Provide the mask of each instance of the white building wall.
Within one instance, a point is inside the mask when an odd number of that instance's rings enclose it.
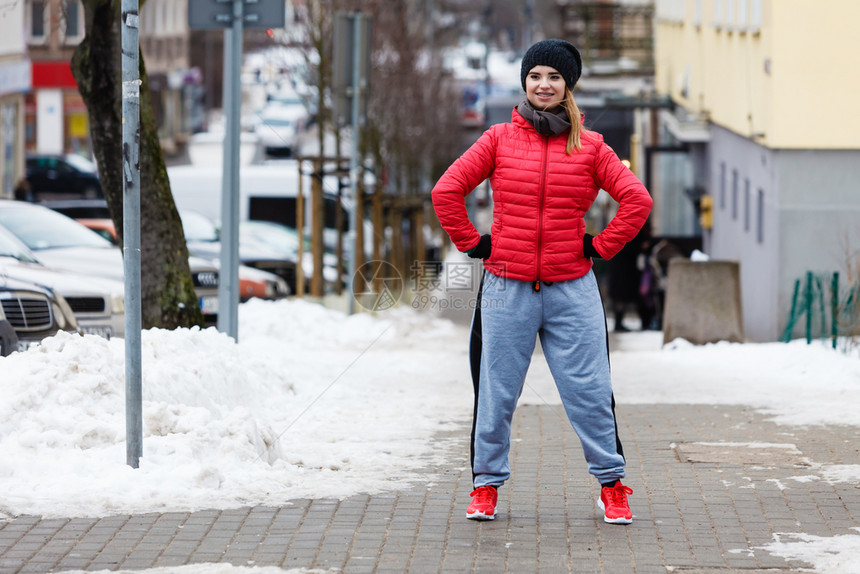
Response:
[[[781,245],[779,298],[786,314],[790,309],[794,282],[800,279],[804,285],[807,271],[824,276],[825,315],[829,315],[829,278],[834,271],[839,271],[845,288],[848,277],[848,253],[853,255],[854,282],[860,279],[856,275],[860,251],[860,156],[860,150],[782,150],[775,155],[780,181],[780,202],[779,229]],[[802,324],[793,332],[796,337],[804,336],[804,325]],[[816,300],[815,321],[819,321],[821,312]]]
[[[713,259],[738,261],[740,265],[742,304],[745,336],[752,341],[771,341],[777,339],[781,328],[781,302],[773,295],[779,291],[780,245],[778,197],[779,193],[774,152],[722,128],[713,127],[710,145],[710,190],[713,197],[713,213],[714,227],[709,254]]]
[[[807,272],[829,276],[835,271],[840,272],[844,285],[847,278],[847,254],[853,250],[855,258],[860,238],[860,150],[771,150],[722,128],[714,127],[712,131],[710,188],[714,199],[714,230],[709,251],[713,259],[740,261],[742,301],[746,337],[752,341],[773,341],[781,337],[789,319],[795,282],[800,279],[803,287]],[[829,312],[829,283],[825,283],[825,313]],[[794,330],[794,337],[803,336],[802,324]],[[820,310],[815,308],[815,322],[820,321]]]
[[[15,56],[19,56],[26,53],[25,37],[25,28],[24,24],[25,18],[25,2],[5,2],[0,5],[0,58],[10,55]]]

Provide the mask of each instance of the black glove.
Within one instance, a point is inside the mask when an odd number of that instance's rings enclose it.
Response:
[[[593,246],[593,235],[586,233],[583,238],[583,252],[586,257],[594,259],[603,259],[602,257]]]
[[[475,247],[465,252],[470,258],[483,259],[489,258],[491,254],[491,234],[485,234],[481,236],[478,244]]]

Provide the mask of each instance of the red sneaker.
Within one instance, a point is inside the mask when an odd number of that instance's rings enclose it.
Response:
[[[497,487],[489,485],[476,488],[470,495],[473,499],[467,510],[466,515],[468,519],[479,520],[493,520],[495,516],[495,509],[497,501]]]
[[[632,489],[617,481],[614,487],[604,486],[601,488],[600,497],[597,502],[600,509],[604,511],[604,521],[608,523],[621,524],[631,524],[633,516],[628,504],[627,496],[633,493]]]

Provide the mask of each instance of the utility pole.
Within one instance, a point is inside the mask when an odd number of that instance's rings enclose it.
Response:
[[[229,21],[231,25],[224,31],[223,106],[225,126],[225,135],[223,147],[222,207],[221,211],[222,219],[219,285],[219,307],[217,323],[218,330],[238,341],[238,302],[239,298],[238,275],[238,250],[239,172],[240,117],[241,111],[241,71],[243,24],[243,0],[232,0],[232,17]]]
[[[218,329],[238,342],[238,308],[239,296],[238,273],[239,249],[238,245],[240,116],[241,110],[241,71],[243,28],[284,28],[287,9],[283,0],[188,0],[188,21],[190,29],[224,29],[223,107],[225,126],[225,135],[223,147],[223,171],[221,197],[221,212],[222,228],[219,282]]]
[[[122,83],[122,119],[123,199],[123,254],[124,276],[126,425],[127,465],[138,469],[142,451],[142,385],[141,362],[141,296],[140,203],[140,163],[139,158],[140,124],[139,33],[139,0],[122,0],[121,11]]]
[[[336,122],[340,125],[351,124],[350,186],[351,202],[349,216],[350,224],[348,260],[348,292],[354,295],[354,276],[356,272],[356,263],[359,259],[358,250],[363,249],[363,245],[357,244],[357,227],[363,224],[363,214],[357,212],[358,205],[359,179],[362,175],[360,157],[360,130],[363,110],[367,96],[370,65],[370,18],[360,12],[349,14],[339,14],[335,22],[335,36],[333,85],[336,95],[335,108]],[[350,296],[348,303],[350,315],[354,312],[354,297]]]

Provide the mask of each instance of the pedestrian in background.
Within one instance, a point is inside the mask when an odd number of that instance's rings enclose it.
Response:
[[[568,417],[580,439],[589,471],[602,484],[598,503],[608,523],[632,523],[627,497],[633,491],[619,481],[625,476],[625,461],[617,430],[610,376],[606,326],[603,304],[592,269],[592,258],[611,258],[633,239],[648,217],[652,202],[647,190],[597,133],[585,129],[572,92],[582,70],[581,56],[573,45],[557,38],[536,43],[523,56],[520,80],[527,96],[513,109],[511,122],[493,125],[445,172],[432,191],[433,204],[441,224],[456,247],[473,258],[482,259],[485,271],[473,320],[470,354],[475,398],[471,453],[474,489],[466,518],[481,520],[494,519],[498,488],[510,477],[509,455],[511,422],[538,336]],[[481,236],[468,218],[464,197],[488,177],[494,195],[492,233]],[[602,187],[620,206],[605,230],[593,237],[585,233],[584,216]]]
[[[650,328],[654,310],[650,285],[651,271],[646,265],[651,245],[650,225],[647,221],[635,238],[625,245],[607,264],[608,295],[614,320],[613,330],[617,332],[626,332],[631,330],[624,322],[626,312],[632,307],[639,317],[642,331]]]

